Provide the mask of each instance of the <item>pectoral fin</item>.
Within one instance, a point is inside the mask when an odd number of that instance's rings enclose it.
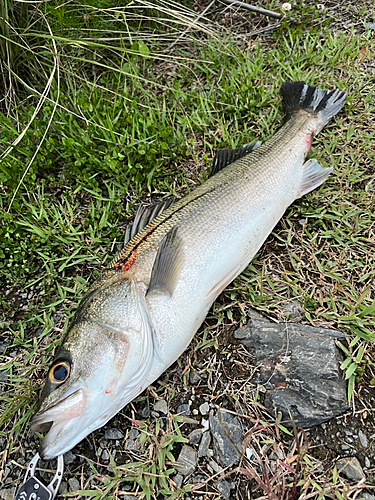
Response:
[[[171,296],[176,285],[184,259],[181,238],[179,237],[177,228],[173,227],[165,236],[159,248],[153,267],[147,295],[155,293],[160,293]]]
[[[311,159],[306,162],[302,165],[303,170],[303,174],[302,181],[298,194],[297,198],[299,198],[321,185],[327,178],[329,174],[333,171],[333,168],[324,168],[320,165],[316,159]]]

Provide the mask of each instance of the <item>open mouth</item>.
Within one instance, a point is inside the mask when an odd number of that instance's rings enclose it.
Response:
[[[37,423],[37,418],[34,418],[31,424],[31,430],[35,432],[48,433],[51,428],[53,424],[53,421]]]
[[[41,432],[48,432],[54,424],[60,423],[64,421],[70,420],[79,416],[82,414],[85,406],[85,398],[82,389],[72,390],[65,394],[55,403],[35,415],[31,423],[31,430]]]

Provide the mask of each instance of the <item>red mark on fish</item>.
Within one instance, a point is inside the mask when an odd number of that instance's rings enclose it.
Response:
[[[136,248],[127,259],[125,262],[121,262],[121,260],[117,265],[116,263],[116,268],[119,269],[120,269],[124,272],[125,272],[129,271],[131,267],[132,267],[136,260],[138,251],[138,248]]]

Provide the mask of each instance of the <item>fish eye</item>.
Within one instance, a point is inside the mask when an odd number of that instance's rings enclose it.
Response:
[[[49,379],[52,383],[56,384],[60,384],[65,381],[68,377],[70,372],[70,366],[67,362],[63,361],[59,361],[52,366],[49,372]]]

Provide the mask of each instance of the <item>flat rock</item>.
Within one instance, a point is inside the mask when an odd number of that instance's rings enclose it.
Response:
[[[199,447],[198,452],[198,456],[199,458],[203,457],[208,456],[208,452],[209,446],[211,442],[211,436],[210,432],[206,431],[205,433],[204,431]]]
[[[191,474],[195,471],[197,464],[197,454],[195,450],[188,445],[184,445],[180,453],[177,461],[175,464],[176,469],[184,476]]]
[[[200,441],[202,437],[203,431],[203,429],[194,429],[188,436],[189,444],[199,444]]]
[[[121,431],[115,428],[105,429],[105,439],[110,440],[119,440],[124,438],[124,436]]]
[[[349,457],[338,460],[336,464],[337,471],[342,474],[349,479],[355,481],[359,481],[365,478],[365,475],[359,462],[357,458],[353,457]]]
[[[230,490],[234,487],[233,483],[229,483],[228,481],[222,480],[223,481],[218,481],[214,483],[215,488],[216,488],[223,497],[227,500],[231,499],[230,498]]]
[[[154,406],[154,410],[159,413],[163,413],[164,415],[168,415],[168,406],[167,402],[163,399],[161,399],[156,402]]]
[[[231,466],[239,462],[242,450],[242,444],[243,438],[242,427],[238,419],[233,415],[221,409],[217,411],[216,415],[210,415],[209,419],[211,431],[213,439],[213,445],[215,452],[217,461],[224,467]]]
[[[273,323],[254,311],[250,311],[250,322],[243,328],[235,332],[235,337],[240,339],[253,355],[255,359],[254,364],[260,366],[260,371],[252,381],[262,386],[266,390],[264,405],[275,412],[281,411],[285,424],[291,426],[290,413],[297,426],[306,428],[320,424],[344,412],[348,409],[346,382],[342,377],[339,366],[342,361],[342,356],[335,344],[336,340],[345,338],[341,332],[333,330],[292,323]]]

